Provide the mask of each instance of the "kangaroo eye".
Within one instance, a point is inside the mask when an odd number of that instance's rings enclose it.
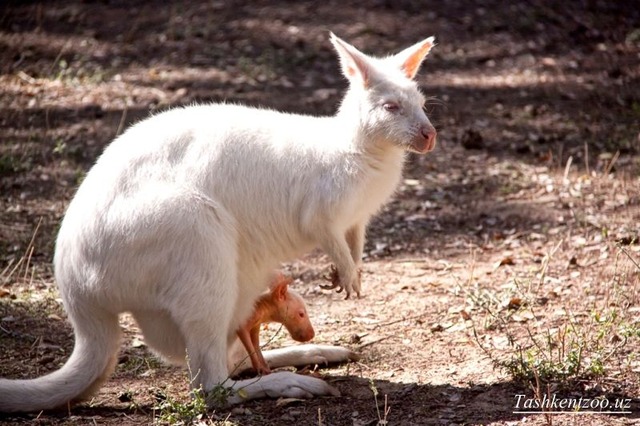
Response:
[[[400,109],[400,107],[398,103],[394,102],[387,102],[383,104],[383,108],[388,111],[391,112],[398,112]]]
[[[304,318],[305,317],[305,313],[303,312],[299,312],[299,314],[298,314],[300,318]]]

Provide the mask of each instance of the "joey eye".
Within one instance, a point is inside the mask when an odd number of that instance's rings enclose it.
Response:
[[[383,108],[387,111],[394,113],[399,111],[400,109],[400,107],[398,103],[394,102],[386,102],[383,104]]]
[[[299,314],[298,314],[300,318],[304,318],[305,317],[305,313],[303,312],[299,312]]]

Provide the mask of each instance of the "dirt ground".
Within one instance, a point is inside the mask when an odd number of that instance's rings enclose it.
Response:
[[[328,41],[329,29],[369,54],[387,54],[435,34],[437,43],[417,78],[429,100],[428,112],[439,133],[439,146],[429,156],[409,156],[404,180],[395,197],[371,223],[363,269],[363,299],[349,300],[319,288],[330,261],[319,251],[282,266],[296,278],[295,288],[305,296],[319,342],[348,346],[362,355],[360,362],[318,370],[343,396],[310,400],[264,400],[203,414],[189,408],[187,372],[161,364],[149,353],[134,323],[124,316],[125,339],[116,373],[92,400],[59,413],[0,416],[0,423],[73,424],[226,423],[234,424],[393,425],[621,425],[640,424],[640,16],[640,9],[630,1],[449,1],[379,0],[357,1],[108,1],[89,0],[60,2],[6,1],[0,8],[0,377],[30,378],[58,368],[72,351],[73,335],[57,295],[51,262],[57,226],[79,182],[105,146],[130,123],[172,106],[223,100],[320,115],[334,113],[345,85]],[[604,414],[564,410],[559,414],[528,413],[524,401],[544,398],[590,398]],[[273,346],[294,344],[270,326],[263,337]]]

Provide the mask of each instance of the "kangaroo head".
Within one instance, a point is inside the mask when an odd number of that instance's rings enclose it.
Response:
[[[394,55],[384,58],[376,58],[366,55],[331,33],[331,40],[340,60],[343,73],[351,84],[346,94],[338,114],[353,115],[357,111],[360,126],[366,139],[365,143],[385,143],[418,153],[430,152],[436,145],[436,131],[430,122],[424,111],[425,98],[420,91],[414,78],[422,62],[434,44],[432,36]]]
[[[300,342],[307,342],[314,338],[315,332],[308,315],[304,301],[300,295],[293,291],[289,291],[287,303],[287,311],[283,316],[284,320],[283,323],[294,340]]]
[[[294,291],[289,289],[288,286],[292,280],[280,274],[276,279],[276,284],[271,290],[271,294],[277,309],[276,315],[278,322],[281,322],[289,332],[291,336],[295,341],[304,342],[311,340],[314,336],[315,332],[309,318],[304,301],[300,295]]]

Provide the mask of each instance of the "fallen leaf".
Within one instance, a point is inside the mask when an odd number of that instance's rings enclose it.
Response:
[[[290,405],[291,404],[300,402],[304,402],[304,400],[303,399],[295,398],[281,398],[277,400],[276,405],[277,406],[281,407],[282,406]]]
[[[533,319],[531,315],[522,314],[522,315],[515,314],[511,316],[511,320],[515,322],[523,323],[528,321],[531,319]]]
[[[509,265],[513,265],[515,264],[514,259],[510,256],[506,256],[494,264],[494,270],[498,269],[500,266]]]
[[[549,297],[541,296],[536,299],[536,303],[541,306],[543,306],[547,304],[549,300]]]
[[[522,299],[518,297],[514,297],[509,300],[509,301],[507,305],[507,309],[512,310],[517,310],[521,308],[523,304],[524,303]]]
[[[440,332],[444,331],[444,327],[440,324],[435,324],[431,326],[430,331],[433,332]]]

